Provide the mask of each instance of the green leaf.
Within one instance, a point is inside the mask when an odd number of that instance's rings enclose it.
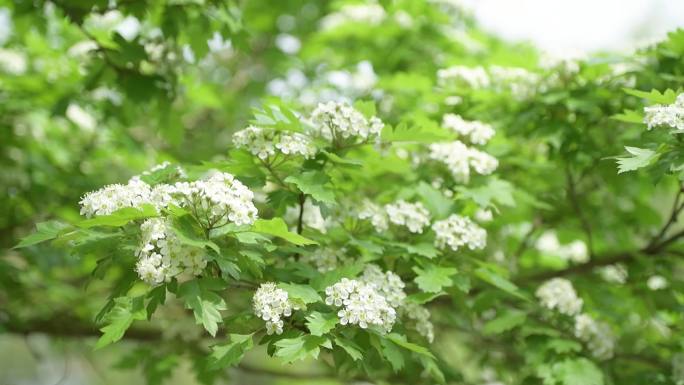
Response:
[[[190,246],[201,248],[209,247],[218,254],[220,254],[220,249],[218,245],[212,241],[206,239],[200,235],[201,230],[193,224],[193,218],[189,216],[182,216],[184,217],[177,218],[173,221],[172,228],[181,243]]]
[[[339,321],[338,317],[333,313],[329,313],[313,312],[306,317],[306,324],[312,335],[321,336],[331,331],[336,325]]]
[[[392,333],[386,336],[388,339],[398,345],[406,349],[419,354],[426,357],[435,358],[433,354],[426,348],[424,347],[407,341],[405,336],[396,333]]]
[[[143,297],[129,298],[131,297],[121,297],[114,300],[116,304],[108,316],[108,325],[100,329],[104,333],[98,340],[95,346],[95,351],[121,339],[134,320],[144,320],[146,317],[146,311],[144,305]]]
[[[516,310],[507,310],[492,320],[488,321],[483,328],[484,335],[490,335],[499,334],[512,329],[524,323],[527,317],[527,316],[524,312]]]
[[[394,372],[398,372],[404,367],[405,363],[404,357],[401,350],[397,346],[396,344],[387,339],[383,338],[380,341],[381,348],[380,350],[382,354],[389,362],[392,367]]]
[[[580,352],[582,349],[582,345],[578,342],[573,340],[558,338],[554,338],[547,342],[547,347],[552,350],[559,354],[564,354],[574,352]]]
[[[37,223],[35,232],[25,237],[14,247],[15,249],[22,248],[33,245],[53,239],[57,237],[70,227],[69,225],[58,221],[49,221],[45,222]]]
[[[215,345],[211,347],[212,352],[210,356],[210,361],[209,365],[210,369],[215,370],[237,365],[242,359],[247,351],[253,347],[253,343],[252,334],[243,335],[239,334],[230,334],[230,343]]]
[[[424,267],[426,268],[412,267],[417,276],[414,280],[420,289],[425,292],[434,293],[438,293],[445,287],[450,287],[453,283],[450,277],[457,272],[457,269],[448,267],[442,267],[431,264]]]
[[[585,358],[579,358],[577,359],[567,359],[559,363],[554,364],[552,367],[553,376],[557,379],[564,385],[604,385],[603,374],[599,368],[591,361]]]
[[[671,104],[675,102],[677,95],[673,90],[667,89],[664,93],[660,93],[660,91],[653,89],[649,92],[632,89],[625,88],[623,89],[625,93],[645,99],[652,103],[663,104]]]
[[[488,283],[518,298],[522,299],[526,301],[530,301],[528,297],[521,292],[518,287],[507,279],[498,274],[490,269],[483,267],[481,267],[475,270],[475,275],[479,278]]]
[[[323,301],[320,296],[312,287],[306,285],[289,283],[279,283],[278,287],[288,292],[288,296],[292,299],[299,300],[306,304]]]
[[[180,285],[178,292],[179,297],[185,301],[186,307],[192,309],[197,323],[202,325],[210,335],[215,336],[218,329],[218,324],[222,322],[222,317],[219,311],[227,309],[225,302],[219,295],[211,290],[219,289],[222,285],[222,281],[215,279],[206,278],[202,279],[197,279],[186,282]]]
[[[625,157],[617,157],[618,169],[618,174],[629,171],[633,171],[651,164],[653,160],[657,158],[658,154],[652,150],[633,147],[625,146],[625,150],[633,156]]]
[[[278,357],[282,358],[287,362],[293,362],[298,360],[302,360],[308,357],[315,359],[317,359],[320,352],[320,346],[328,342],[327,338],[319,336],[304,335],[293,338],[282,339],[274,343],[277,348],[275,355]]]
[[[323,150],[322,152],[325,154],[330,161],[336,164],[355,167],[361,167],[364,163],[359,160],[343,158],[334,153],[333,153]]]
[[[273,218],[268,220],[262,219],[258,219],[251,228],[251,231],[275,236],[297,245],[307,245],[318,244],[318,243],[295,233],[290,232],[282,218]]]
[[[487,184],[479,187],[471,188],[462,186],[458,186],[454,189],[460,193],[459,199],[470,199],[477,203],[480,207],[485,207],[489,206],[493,203],[497,203],[504,206],[515,206],[515,201],[513,197],[514,188],[512,184],[506,181],[501,180],[495,177],[491,177],[487,182]]]
[[[109,215],[99,216],[89,219],[83,220],[77,224],[79,227],[88,228],[98,226],[120,227],[134,220],[142,219],[159,215],[153,205],[145,204],[139,208],[127,207],[118,210]]]
[[[434,218],[438,219],[447,217],[452,211],[453,204],[451,199],[447,198],[443,193],[427,183],[421,181],[416,188],[416,192],[421,196],[422,200]]]
[[[633,123],[642,124],[644,123],[644,118],[643,114],[639,111],[629,110],[624,110],[623,113],[617,114],[612,116],[612,119],[629,123]]]
[[[331,179],[324,173],[320,171],[308,171],[295,175],[288,176],[285,180],[286,182],[295,184],[299,190],[306,194],[311,196],[317,201],[330,204],[335,204],[335,196],[333,190],[326,186]]]
[[[340,347],[347,352],[354,361],[359,360],[363,358],[362,348],[352,341],[343,337],[336,337],[334,340],[336,345]]]
[[[375,102],[373,101],[368,101],[358,100],[354,102],[353,107],[360,112],[367,118],[370,118],[376,115],[376,109]]]

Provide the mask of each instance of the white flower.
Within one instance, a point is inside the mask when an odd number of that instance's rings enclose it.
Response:
[[[336,28],[347,23],[358,23],[366,25],[379,25],[386,17],[386,13],[383,7],[377,4],[371,4],[349,4],[342,7],[339,11],[331,13],[324,17],[321,22],[321,29],[326,30]]]
[[[430,313],[428,309],[423,306],[410,302],[406,302],[402,309],[404,314],[410,319],[415,322],[415,327],[417,332],[424,337],[431,343],[434,341],[434,326],[430,320]]]
[[[340,263],[345,260],[346,249],[344,248],[338,249],[327,247],[317,249],[314,253],[303,255],[300,259],[301,262],[308,263],[314,265],[319,272],[323,273],[335,270],[339,267]]]
[[[233,134],[233,143],[238,148],[244,148],[254,155],[262,159],[266,159],[276,154],[276,150],[285,155],[300,155],[308,159],[316,155],[317,150],[312,141],[308,136],[298,133],[294,133],[270,130],[254,126],[248,126],[248,127]]]
[[[649,130],[655,127],[666,126],[680,130],[684,130],[684,93],[677,96],[675,103],[668,105],[656,105],[645,107],[644,110],[645,114],[644,119],[644,123],[646,123]]]
[[[454,85],[458,86],[463,85],[477,89],[488,87],[490,84],[490,79],[485,69],[481,67],[453,66],[448,68],[438,70],[437,74],[438,80],[438,84],[441,86]]]
[[[454,251],[465,245],[471,250],[482,249],[486,246],[486,241],[487,235],[486,231],[473,222],[470,218],[453,214],[446,219],[435,222],[431,227],[435,233],[435,246],[441,249],[448,247]]]
[[[310,116],[310,120],[313,125],[313,134],[322,137],[335,143],[340,141],[353,139],[355,142],[358,138],[362,143],[379,137],[384,125],[377,117],[372,117],[368,119],[361,113],[345,102],[337,102],[332,101],[325,103],[319,103]]]
[[[510,91],[512,95],[518,99],[525,99],[531,96],[535,93],[537,85],[539,84],[541,79],[540,76],[523,68],[511,67],[491,66],[488,70],[495,90],[506,90]]]
[[[344,279],[326,288],[326,304],[342,308],[337,313],[341,325],[357,325],[363,329],[373,326],[380,327],[382,331],[390,332],[396,319],[396,310],[391,306],[383,295],[379,293],[377,288],[372,284],[368,284],[355,280]]]
[[[383,272],[377,265],[369,264],[366,267],[362,275],[358,280],[366,284],[375,286],[378,292],[385,297],[387,301],[392,307],[396,308],[402,305],[406,296],[403,290],[405,285],[399,276],[391,271]]]
[[[668,284],[668,283],[667,279],[662,276],[658,275],[652,275],[647,281],[647,285],[650,290],[659,290],[667,288]]]
[[[137,208],[147,203],[151,203],[150,199],[151,187],[143,181],[133,178],[126,185],[116,184],[109,185],[95,191],[85,194],[80,203],[81,207],[80,214],[89,218],[95,216],[108,215],[119,209],[127,207],[133,207]]]
[[[332,217],[324,217],[319,206],[313,203],[311,199],[307,199],[304,204],[303,209],[302,221],[305,226],[318,231],[324,234],[327,233],[328,229],[333,223]],[[293,224],[297,223],[299,216],[300,207],[298,206],[287,206],[284,217],[287,222]]]
[[[483,209],[481,208],[476,211],[475,215],[475,219],[479,222],[488,222],[492,221],[493,217],[493,215],[492,211],[488,209]]]
[[[444,114],[443,119],[442,126],[453,131],[462,136],[469,138],[469,141],[474,144],[484,145],[494,136],[495,132],[493,128],[489,125],[478,121],[466,121],[461,116],[454,114]]]
[[[298,307],[290,301],[288,293],[284,290],[277,287],[275,283],[268,282],[260,285],[253,297],[252,302],[255,315],[266,322],[266,330],[268,335],[274,334],[282,334],[283,330],[283,323],[282,318],[291,316],[293,310],[298,310]]]
[[[385,205],[385,210],[391,223],[407,227],[410,232],[415,233],[422,233],[424,227],[428,226],[430,223],[430,215],[428,210],[420,202],[410,203],[403,200],[399,200],[393,203]]]
[[[257,218],[257,210],[253,203],[254,193],[229,173],[215,173],[205,180],[189,182],[179,182],[175,184],[177,192],[179,204],[184,207],[188,207],[202,223],[206,227],[217,227],[229,222],[239,225],[252,224]]]
[[[618,284],[624,284],[627,280],[628,276],[628,272],[624,265],[620,264],[615,264],[611,265],[605,266],[598,270],[600,275],[606,282]]]
[[[201,274],[207,263],[203,249],[182,244],[172,228],[170,220],[163,218],[149,218],[142,223],[140,228],[141,234],[141,241],[136,252],[138,259],[136,266],[136,271],[141,279],[151,285],[157,285],[163,282],[167,282],[178,275],[195,276]]]
[[[600,360],[606,360],[613,357],[615,345],[615,337],[611,330],[609,325],[595,321],[592,317],[586,314],[581,314],[576,316],[575,321],[575,329],[574,333],[576,337],[586,343],[593,356]]]
[[[0,70],[4,71],[12,75],[22,75],[26,72],[28,67],[26,55],[22,52],[13,50],[5,49],[0,48]]]
[[[387,230],[389,226],[387,214],[383,209],[383,208],[375,204],[369,200],[364,200],[361,210],[357,214],[358,218],[364,220],[369,219],[372,225],[377,232],[383,232]]]
[[[443,163],[450,171],[455,181],[463,183],[467,183],[470,178],[470,167],[477,173],[483,175],[488,175],[494,172],[498,166],[497,159],[488,154],[467,146],[458,140],[450,143],[434,143],[429,146],[429,158]]]
[[[535,294],[539,298],[541,305],[549,309],[558,311],[559,313],[571,316],[577,315],[581,311],[583,303],[582,299],[578,297],[573,287],[571,282],[563,278],[554,278],[547,281],[538,288]]]
[[[586,263],[589,259],[588,250],[586,244],[580,240],[576,240],[562,246],[554,230],[547,230],[538,238],[535,247],[541,252],[549,255],[558,257],[563,260],[578,263]]]

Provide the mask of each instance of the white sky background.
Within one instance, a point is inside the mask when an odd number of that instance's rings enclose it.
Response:
[[[684,28],[684,0],[461,0],[460,2],[473,12],[482,27],[508,40],[519,41],[531,41],[539,47],[552,53],[563,54],[605,50],[610,51],[623,51],[663,37],[666,33],[679,27]]]

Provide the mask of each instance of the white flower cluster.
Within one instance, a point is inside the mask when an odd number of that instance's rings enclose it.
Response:
[[[430,320],[430,313],[428,309],[423,306],[410,302],[406,302],[402,309],[404,314],[410,319],[415,322],[415,327],[417,332],[424,337],[431,343],[434,341],[434,326]]]
[[[360,112],[347,103],[330,101],[326,103],[321,103],[315,108],[310,117],[310,120],[313,125],[313,134],[322,137],[335,143],[343,140],[354,139],[360,139],[362,143],[370,139],[377,138],[380,134],[384,126],[381,120],[375,116],[368,119]]]
[[[490,78],[486,71],[483,67],[471,67],[458,65],[443,69],[439,69],[437,73],[438,83],[441,86],[446,86],[451,84],[458,85],[463,85],[476,89],[488,87],[490,84]]]
[[[80,213],[89,218],[95,216],[108,215],[119,209],[129,207],[139,208],[144,204],[150,203],[156,206],[151,200],[152,188],[146,183],[136,178],[132,178],[126,185],[118,184],[114,184],[106,186],[98,190],[87,193],[79,202],[81,206]]]
[[[288,293],[284,290],[277,287],[275,283],[268,282],[261,284],[252,298],[254,314],[266,322],[266,330],[268,335],[283,333],[283,322],[282,318],[291,316],[293,310],[298,310],[298,307],[289,300]]]
[[[480,66],[474,67],[462,66],[458,65],[438,70],[437,75],[439,85],[444,87],[447,86],[468,87],[474,89],[482,89],[489,88],[495,91],[504,91],[509,92],[515,97],[519,99],[524,99],[529,97],[535,93],[537,88],[542,80],[540,76],[523,68],[511,67],[493,66],[486,68]]]
[[[327,305],[333,306],[341,308],[338,312],[338,316],[342,325],[357,325],[364,329],[370,326],[376,326],[381,327],[383,331],[390,332],[396,319],[396,311],[382,294],[381,295],[375,285],[364,283],[360,281],[343,278],[342,280],[326,288],[326,297],[325,301]]]
[[[296,100],[304,106],[313,107],[319,102],[338,101],[344,101],[351,102],[371,94],[375,96],[381,94],[381,90],[373,90],[378,78],[370,61],[360,61],[353,69],[347,70],[319,71],[310,79],[300,69],[291,69],[282,77],[273,79],[266,85],[269,93],[285,100]]]
[[[543,306],[549,309],[556,310],[560,313],[565,315],[574,316],[580,313],[583,305],[582,299],[578,297],[571,282],[563,278],[552,278],[541,285],[535,293]]]
[[[625,266],[621,264],[615,264],[611,265],[608,265],[598,269],[601,278],[607,282],[617,284],[624,284],[627,280],[628,276],[628,272]]]
[[[649,277],[647,281],[647,285],[649,289],[655,291],[664,289],[668,287],[668,282],[666,278],[662,276],[658,275],[654,275],[650,277]]]
[[[538,251],[552,256],[556,256],[566,261],[570,261],[576,263],[584,263],[589,260],[589,256],[586,244],[580,240],[576,240],[562,246],[555,232],[550,230],[543,233],[537,240],[535,246]]]
[[[303,255],[299,261],[310,264],[316,267],[319,272],[323,273],[335,270],[340,266],[340,262],[345,260],[346,249],[344,248],[339,249],[327,247],[317,249],[313,254]]]
[[[369,264],[364,270],[363,274],[359,280],[364,283],[375,286],[379,293],[384,296],[387,301],[391,306],[396,308],[402,305],[406,297],[406,295],[403,290],[405,285],[399,276],[391,271],[383,272],[377,265]]]
[[[382,5],[370,3],[371,4],[351,4],[343,6],[339,11],[331,13],[324,17],[321,22],[321,29],[326,30],[333,29],[348,23],[357,23],[366,25],[379,25],[386,17],[386,13]]]
[[[365,200],[362,204],[362,209],[357,213],[358,218],[364,220],[369,219],[372,225],[377,232],[383,232],[387,230],[389,226],[387,215],[383,208],[375,204],[369,200]]]
[[[476,211],[475,215],[475,219],[479,222],[483,223],[492,221],[493,219],[493,214],[491,210],[489,209],[483,209],[481,208]]]
[[[668,105],[656,105],[645,107],[644,110],[645,114],[644,119],[644,123],[646,123],[649,130],[655,127],[664,126],[668,126],[676,129],[680,131],[684,131],[684,93],[677,96],[675,103]]]
[[[506,90],[510,91],[512,95],[518,99],[525,99],[531,97],[535,92],[541,80],[540,76],[523,68],[515,67],[490,66],[489,69],[489,74],[495,89],[502,90]]]
[[[446,219],[435,222],[431,227],[435,233],[435,246],[441,249],[448,247],[454,251],[456,251],[463,246],[467,246],[470,250],[483,249],[486,245],[487,234],[485,230],[472,221],[470,218],[453,214]]]
[[[302,221],[305,226],[318,231],[324,234],[327,233],[328,229],[332,224],[333,221],[331,216],[327,217],[324,217],[319,206],[313,203],[311,199],[305,201],[303,209]],[[284,218],[288,223],[295,224],[298,222],[300,208],[297,204],[296,206],[287,206]]]
[[[488,175],[494,172],[498,166],[498,160],[489,154],[467,146],[458,140],[450,143],[435,143],[430,145],[430,149],[429,158],[440,162],[446,165],[453,177],[458,182],[466,183],[470,180],[471,168],[477,173],[483,175]]]
[[[494,136],[495,132],[492,126],[478,121],[466,121],[459,115],[448,113],[443,116],[442,126],[453,131],[462,136],[468,137],[470,142],[474,144],[484,145]]]
[[[410,232],[415,233],[422,233],[424,228],[430,224],[430,216],[429,212],[422,203],[418,202],[414,203],[410,203],[403,200],[399,200],[393,203],[385,205],[385,210],[391,223],[407,227]]]
[[[189,182],[179,182],[174,185],[179,205],[190,208],[199,220],[207,220],[204,224],[208,227],[218,226],[230,222],[239,225],[252,224],[257,218],[257,210],[253,203],[254,193],[229,173],[214,173],[208,179]]]
[[[146,176],[151,175],[159,171],[164,170],[171,167],[174,167],[169,161],[165,161],[141,173],[142,176]],[[172,176],[178,178],[187,178],[187,175],[184,169],[180,166],[175,166],[174,173]]]
[[[233,134],[233,143],[238,148],[244,148],[254,155],[264,160],[271,156],[275,155],[277,151],[285,155],[300,155],[307,159],[315,156],[317,151],[316,147],[311,139],[305,135],[293,132],[276,131],[254,126],[248,126],[248,127]]]
[[[593,356],[600,360],[606,360],[613,357],[615,345],[615,337],[609,325],[595,320],[590,316],[586,314],[581,314],[576,316],[575,321],[575,329],[574,333],[577,338],[586,343]]]
[[[136,252],[138,259],[136,270],[141,280],[151,285],[156,285],[169,281],[174,277],[181,275],[194,276],[199,275],[206,266],[207,262],[205,258],[203,249],[182,244],[174,232],[168,219],[160,218],[150,218],[143,222],[140,228],[141,232],[141,242]]]

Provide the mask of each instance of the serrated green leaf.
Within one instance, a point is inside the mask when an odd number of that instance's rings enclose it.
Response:
[[[333,313],[329,313],[313,312],[306,317],[306,323],[307,327],[313,336],[321,336],[331,331],[336,325],[339,321],[339,318]]]
[[[331,179],[326,174],[320,171],[308,171],[295,175],[291,175],[286,178],[284,182],[295,184],[299,190],[305,194],[310,195],[314,199],[320,202],[331,204],[335,204],[335,196],[333,190],[326,186]]]
[[[557,379],[564,385],[603,385],[604,383],[602,371],[591,361],[585,358],[578,358],[576,359],[567,359],[559,363],[554,364],[552,367],[553,376]]]
[[[275,236],[297,245],[307,245],[318,244],[318,243],[295,233],[289,231],[286,224],[282,218],[274,218],[267,220],[263,219],[259,219],[252,225],[251,231],[258,233],[266,234]]]
[[[529,298],[522,293],[517,286],[507,279],[503,277],[495,272],[485,267],[481,267],[475,270],[475,275],[482,280],[516,297],[524,300],[529,302]]]
[[[95,346],[95,351],[108,345],[121,339],[134,320],[144,320],[146,317],[146,312],[144,304],[143,297],[129,298],[131,297],[121,297],[114,300],[115,305],[107,317],[108,321],[108,325],[100,329],[104,333],[98,340]]]
[[[443,267],[431,264],[428,264],[425,268],[413,267],[413,269],[417,276],[414,280],[421,291],[432,293],[439,293],[443,288],[451,286],[453,282],[450,277],[457,273],[457,269],[450,267]]]
[[[222,322],[222,317],[220,311],[227,309],[225,302],[219,295],[211,290],[219,290],[222,288],[220,280],[205,278],[188,281],[180,285],[178,292],[179,297],[183,299],[187,308],[192,309],[196,322],[204,327],[210,335],[215,336],[218,329],[218,324]]]
[[[80,227],[87,228],[98,226],[120,227],[134,220],[147,218],[159,215],[153,205],[145,204],[139,208],[127,207],[118,210],[109,215],[105,215],[83,220],[76,224]]]
[[[211,370],[223,369],[227,367],[234,366],[240,363],[245,353],[253,347],[252,334],[243,335],[239,334],[230,334],[230,343],[215,345],[211,347],[212,352],[210,356],[209,366]]]
[[[652,150],[626,146],[625,149],[633,156],[627,157],[621,157],[617,158],[618,168],[618,175],[624,172],[633,171],[645,167],[651,164],[653,160],[657,158],[658,156],[656,152]]]
[[[320,295],[311,287],[306,285],[290,283],[279,283],[278,286],[279,287],[287,292],[289,297],[293,299],[301,300],[304,304],[308,304],[322,301]]]
[[[391,333],[387,335],[387,339],[400,346],[406,349],[419,354],[423,356],[428,357],[434,359],[434,355],[426,348],[424,347],[407,341],[405,336],[395,333]]]
[[[57,238],[61,234],[67,229],[71,227],[69,225],[58,221],[48,221],[39,223],[36,226],[36,231],[25,237],[14,247],[15,249],[26,247],[50,240]]]
[[[327,338],[318,336],[306,335],[301,335],[294,338],[288,338],[277,341],[274,344],[277,348],[275,355],[278,357],[282,358],[287,362],[292,362],[304,359],[308,357],[315,359],[317,359],[320,352],[320,347],[329,341]]]
[[[351,358],[355,361],[359,360],[363,358],[362,348],[352,341],[343,337],[336,337],[334,340],[336,345],[342,348],[346,352],[348,353]]]
[[[483,328],[484,335],[490,335],[499,334],[512,329],[524,323],[527,317],[527,316],[524,312],[516,310],[506,310],[500,315],[486,323]]]

